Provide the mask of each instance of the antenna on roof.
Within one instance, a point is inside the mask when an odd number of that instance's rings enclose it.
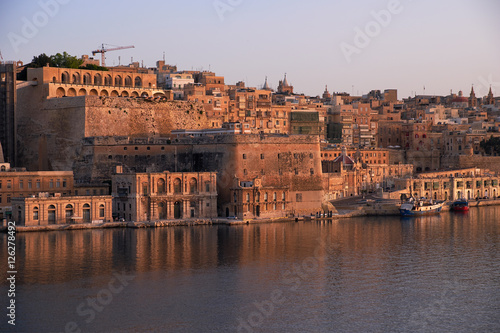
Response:
[[[163,60],[165,63],[165,52],[163,52]]]

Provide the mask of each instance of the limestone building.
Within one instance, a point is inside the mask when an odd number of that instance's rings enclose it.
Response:
[[[140,222],[147,221],[182,219],[200,219],[217,217],[217,173],[209,172],[192,173],[186,172],[162,172],[160,173],[118,173],[112,176],[113,193],[114,217],[128,221],[136,221]]]
[[[9,163],[0,163],[0,219],[5,218],[10,219],[12,210],[12,202],[14,198],[38,196],[38,193],[44,192],[51,196],[58,195],[66,196],[74,194],[73,171],[46,171],[36,172],[16,169],[11,169]]]
[[[48,193],[41,193],[37,196],[22,198],[14,198],[12,201],[12,218],[16,221],[18,225],[33,226],[43,225],[62,224],[95,223],[103,223],[112,221],[112,196],[49,196]]]

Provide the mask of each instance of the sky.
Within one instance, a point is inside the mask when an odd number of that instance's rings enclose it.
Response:
[[[130,64],[132,58],[151,68],[165,55],[166,63],[176,65],[179,70],[210,70],[224,77],[227,85],[242,81],[255,88],[262,86],[266,77],[272,88],[277,88],[285,73],[295,92],[312,96],[321,95],[327,84],[329,92],[345,92],[356,95],[365,94],[372,90],[397,89],[399,99],[418,94],[444,95],[462,90],[467,97],[473,84],[477,96],[487,95],[490,85],[495,95],[500,95],[500,1],[496,0],[274,0],[174,0],[168,1],[96,0],[0,0],[0,51],[4,60],[20,60],[27,64],[34,56],[44,53],[50,55],[65,51],[72,55],[90,54],[103,43],[118,46],[134,45],[136,48],[107,52],[106,65]]]

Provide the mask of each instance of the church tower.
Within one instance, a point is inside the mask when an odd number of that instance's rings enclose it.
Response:
[[[488,105],[494,105],[495,103],[494,97],[491,89],[491,85],[490,88],[487,98],[486,103]]]
[[[331,95],[328,91],[328,88],[326,84],[325,89],[325,90],[323,94],[323,100],[327,102],[329,102],[330,101],[332,96]]]
[[[471,93],[470,93],[468,106],[472,108],[473,107],[477,107],[477,99],[472,85]]]

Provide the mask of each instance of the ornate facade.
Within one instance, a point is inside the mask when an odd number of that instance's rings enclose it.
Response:
[[[12,201],[12,208],[13,218],[18,225],[31,226],[62,224],[91,223],[103,223],[112,221],[112,196],[53,196],[48,196],[48,193],[40,193],[38,197],[20,198],[14,198]]]
[[[197,218],[212,218],[217,217],[217,203],[216,172],[202,172],[198,173],[192,172],[162,172],[160,173],[136,173],[128,174],[118,173],[112,176],[114,208],[115,218],[138,222],[147,221]]]

